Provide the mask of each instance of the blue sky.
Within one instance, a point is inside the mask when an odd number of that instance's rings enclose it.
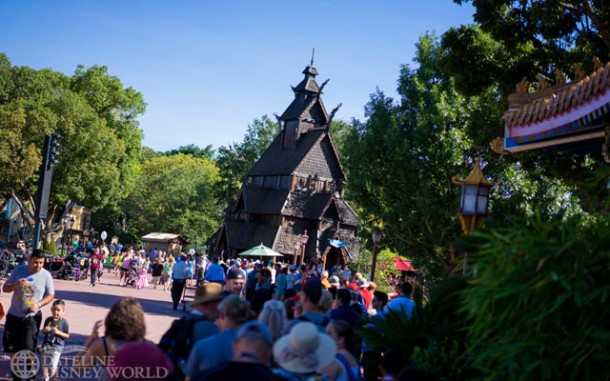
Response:
[[[363,111],[371,93],[378,88],[394,98],[400,65],[412,63],[417,40],[425,31],[434,31],[439,35],[450,27],[472,22],[473,9],[469,6],[458,6],[450,0],[316,0],[304,1],[282,0],[190,0],[176,1],[136,0],[62,0],[44,1],[0,0],[0,52],[7,54],[13,65],[52,69],[72,75],[77,65],[104,65],[126,85],[142,92],[148,105],[146,114],[139,119],[145,135],[144,144],[156,150],[167,150],[190,144],[220,146],[242,141],[249,123],[264,115],[281,114],[294,98],[289,85],[297,85],[302,78],[301,72],[309,62],[314,47],[319,84],[330,77],[322,99],[329,111],[339,103],[343,104],[335,118],[343,120],[364,119]]]

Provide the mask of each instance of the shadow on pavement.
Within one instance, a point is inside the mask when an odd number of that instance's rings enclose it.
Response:
[[[109,308],[122,296],[120,292],[122,288],[117,286],[117,295],[104,294],[100,294],[89,292],[61,290],[57,290],[55,296],[58,299],[62,299],[66,301],[71,301],[96,307]],[[175,311],[172,308],[172,302],[155,300],[133,296],[141,304],[143,309],[146,314],[155,314],[165,316],[179,317],[183,314],[181,310]],[[97,319],[103,319],[106,315],[97,317]],[[92,321],[93,326],[94,321]]]

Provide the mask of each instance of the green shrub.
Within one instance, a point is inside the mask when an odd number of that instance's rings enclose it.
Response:
[[[463,310],[470,322],[467,329],[471,355],[475,364],[483,373],[486,380],[607,380],[610,376],[610,309],[607,304],[610,294],[610,225],[606,219],[584,221],[577,218],[562,221],[558,219],[544,221],[537,215],[531,219],[516,221],[512,226],[477,232],[463,241],[464,247],[471,255],[471,271],[474,275],[463,298]]]

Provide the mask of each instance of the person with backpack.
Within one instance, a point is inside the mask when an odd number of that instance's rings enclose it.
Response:
[[[326,309],[322,306],[320,302],[322,298],[324,287],[323,287],[319,278],[312,278],[304,284],[302,289],[298,294],[300,304],[301,304],[303,313],[299,317],[292,320],[287,327],[285,333],[289,333],[295,325],[301,322],[311,322],[318,328],[319,332],[324,333],[329,322],[330,322],[330,318],[326,314]]]
[[[162,337],[159,346],[164,352],[166,352],[174,365],[174,370],[167,380],[184,380],[185,376],[184,371],[187,361],[194,345],[198,341],[219,333],[219,328],[214,322],[219,316],[218,306],[222,298],[222,286],[217,283],[207,283],[197,288],[194,299],[192,303],[192,312],[174,321],[169,329]]]

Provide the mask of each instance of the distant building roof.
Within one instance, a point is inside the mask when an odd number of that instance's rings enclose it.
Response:
[[[185,238],[178,234],[169,233],[153,232],[141,237],[141,240],[147,242],[167,242],[183,244],[187,244],[189,242]]]

